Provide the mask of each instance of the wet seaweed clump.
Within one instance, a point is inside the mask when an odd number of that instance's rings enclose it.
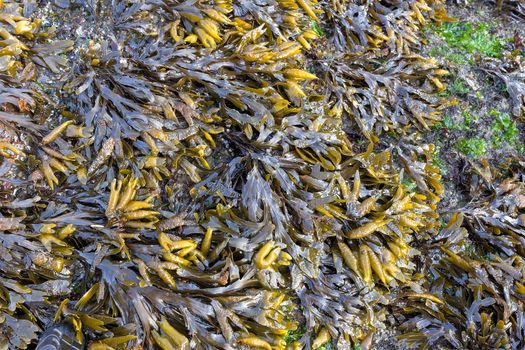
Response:
[[[523,179],[519,175],[484,190],[482,198],[454,215],[444,227],[439,206],[445,191],[433,144],[422,142],[422,133],[441,120],[442,111],[456,102],[443,94],[448,70],[421,52],[424,26],[453,21],[441,0],[380,1],[246,0],[30,1],[0,1],[0,243],[0,349],[58,348],[117,349],[294,349],[371,349],[381,342],[381,332],[392,331],[403,345],[421,348],[437,346],[460,349],[518,349],[525,346],[523,312]],[[468,244],[471,252],[483,251],[483,258],[464,257]],[[514,113],[523,108],[517,96]]]
[[[417,303],[402,302],[397,306],[412,315],[403,318],[401,328],[406,331],[400,338],[409,345],[418,348],[430,348],[436,344],[444,344],[451,349],[495,349],[516,349],[521,347],[525,333],[523,296],[525,291],[522,281],[523,275],[523,248],[520,242],[523,231],[523,183],[512,176],[500,182],[477,201],[452,214],[450,219],[429,246],[430,250],[440,249],[444,254],[438,262],[427,260],[428,273],[431,277],[423,289],[424,293]]]

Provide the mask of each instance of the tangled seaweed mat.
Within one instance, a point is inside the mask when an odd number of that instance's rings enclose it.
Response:
[[[436,208],[443,190],[438,169],[432,162],[435,147],[408,140],[386,148],[374,146],[385,132],[402,137],[423,131],[439,120],[441,110],[454,102],[437,94],[445,88],[442,79],[448,73],[433,60],[418,55],[420,29],[428,22],[449,21],[441,1],[408,1],[220,0],[60,1],[37,3],[28,1],[0,1],[0,122],[2,126],[0,228],[0,344],[2,349],[32,348],[53,323],[68,325],[78,343],[87,344],[89,349],[265,349],[370,348],[375,331],[386,328],[399,330],[399,340],[414,348],[522,349],[525,343],[523,264],[525,187],[518,177],[502,182],[487,199],[492,215],[475,207],[453,216],[443,230]],[[455,246],[468,235],[475,235],[489,258],[478,262],[458,254]]]

